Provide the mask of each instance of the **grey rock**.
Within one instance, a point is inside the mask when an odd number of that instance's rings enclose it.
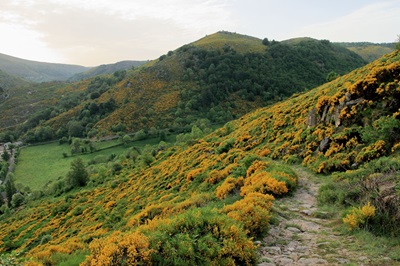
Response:
[[[298,262],[299,265],[326,265],[329,263],[326,260],[318,258],[300,258]]]
[[[313,109],[309,111],[307,123],[308,125],[308,127],[315,127],[317,124],[317,112],[316,108],[313,108]]]
[[[265,262],[258,264],[258,266],[276,266],[276,264],[272,263]]]
[[[280,255],[282,252],[281,248],[276,246],[272,246],[274,247],[266,247],[265,250],[270,254],[275,254]]]
[[[302,214],[304,214],[308,216],[312,215],[313,212],[310,210],[303,210],[299,212]]]
[[[326,105],[324,108],[321,120],[321,122],[324,122],[329,120],[327,116],[328,107],[330,106]]]
[[[318,148],[318,151],[322,152],[326,152],[329,148],[330,144],[331,141],[329,137],[325,137],[321,142]]]
[[[299,233],[303,232],[299,229],[294,227],[287,227],[289,228],[285,228],[289,231],[295,233]]]
[[[276,264],[279,265],[292,265],[294,261],[292,259],[285,257],[281,258],[277,258],[275,261]]]
[[[301,230],[306,231],[318,231],[320,229],[320,225],[317,224],[313,222],[307,221],[302,221],[299,225],[301,229]]]

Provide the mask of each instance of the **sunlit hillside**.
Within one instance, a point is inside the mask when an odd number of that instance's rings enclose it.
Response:
[[[193,127],[191,133],[176,146],[165,143],[145,147],[142,151],[132,150],[110,162],[89,167],[90,178],[86,186],[59,193],[64,181],[60,180],[53,196],[41,196],[37,192],[26,196],[26,201],[16,209],[3,208],[0,223],[0,247],[2,252],[18,251],[31,260],[30,265],[56,265],[63,261],[85,262],[81,265],[101,265],[102,261],[117,263],[123,261],[129,264],[198,264],[250,265],[257,262],[255,238],[266,233],[274,198],[284,197],[296,187],[297,175],[286,163],[301,163],[317,173],[335,173],[336,182],[321,189],[320,200],[350,207],[375,206],[377,214],[366,229],[376,233],[397,235],[400,223],[398,185],[399,153],[399,95],[400,55],[398,51],[312,90],[298,94],[282,102],[256,110],[199,139],[199,128]],[[146,89],[149,84],[156,84],[167,93],[169,78],[179,74],[170,55],[170,72],[163,72],[157,63],[151,70],[164,79],[155,83],[150,75],[135,79],[133,74],[119,84],[116,90],[130,87],[137,88],[131,93],[143,101],[150,101]],[[360,212],[348,212],[347,221],[354,228],[364,226]],[[167,103],[174,104],[175,98],[169,97]],[[122,111],[117,118],[125,122]]]

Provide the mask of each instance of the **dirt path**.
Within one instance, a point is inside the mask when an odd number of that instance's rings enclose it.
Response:
[[[278,221],[277,225],[271,225],[268,236],[261,241],[261,247],[260,251],[262,257],[259,265],[265,266],[296,265],[398,265],[388,257],[370,258],[362,252],[362,247],[357,247],[357,241],[351,236],[347,235],[343,235],[333,230],[329,225],[335,222],[334,218],[328,217],[327,213],[320,212],[317,207],[317,201],[316,197],[319,186],[316,177],[306,171],[300,167],[292,167],[297,171],[299,178],[298,188],[292,196],[276,200],[274,208],[278,214]]]

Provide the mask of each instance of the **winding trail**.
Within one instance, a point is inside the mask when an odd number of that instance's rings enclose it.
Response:
[[[260,266],[319,265],[400,265],[388,257],[371,258],[364,254],[363,249],[357,242],[355,238],[349,235],[344,235],[332,229],[332,224],[337,223],[337,218],[329,217],[329,214],[319,211],[317,205],[317,194],[319,186],[318,178],[308,172],[298,165],[293,167],[299,177],[298,187],[291,196],[275,200],[274,205],[274,209],[277,214],[278,222],[271,225],[268,235],[261,241],[260,256],[261,254]]]

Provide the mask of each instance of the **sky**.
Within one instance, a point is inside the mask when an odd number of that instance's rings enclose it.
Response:
[[[152,60],[183,45],[197,40],[207,35],[223,30],[278,41],[299,37],[310,37],[318,39],[327,39],[333,42],[395,42],[400,32],[400,0],[254,0],[0,0],[0,53],[26,59],[44,62],[75,64],[86,66],[94,66],[126,60]]]

